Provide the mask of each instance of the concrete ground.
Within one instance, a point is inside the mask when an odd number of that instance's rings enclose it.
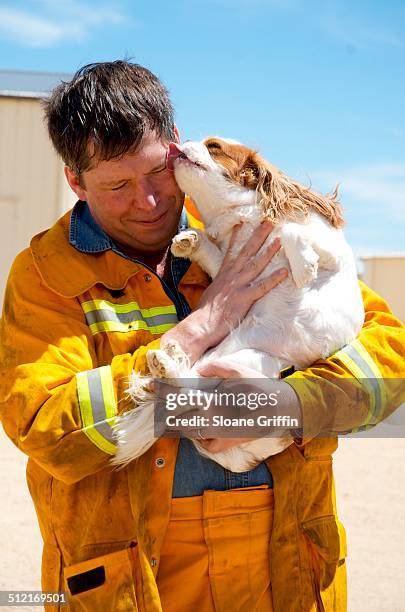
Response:
[[[405,445],[404,439],[346,439],[340,441],[340,447],[335,456],[335,469],[338,503],[341,521],[345,524],[348,538],[349,612],[405,612],[405,581],[403,577],[405,566]],[[0,429],[0,531],[1,545],[0,568],[0,590],[33,590],[40,589],[41,538],[25,481],[25,456],[16,450]],[[14,607],[1,609],[28,611],[29,607]]]

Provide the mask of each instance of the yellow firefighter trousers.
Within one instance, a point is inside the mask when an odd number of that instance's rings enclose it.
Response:
[[[194,610],[201,612],[269,612],[273,611],[269,567],[269,543],[273,520],[273,491],[264,486],[222,491],[207,491],[201,496],[173,499],[170,520],[163,545],[157,583],[164,612],[190,612]]]

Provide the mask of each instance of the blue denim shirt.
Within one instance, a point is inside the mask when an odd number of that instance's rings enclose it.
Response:
[[[173,486],[173,497],[184,497],[201,495],[204,490],[223,490],[268,484],[272,488],[272,476],[265,463],[261,463],[252,471],[240,473],[234,473],[224,468],[215,462],[200,455],[193,444],[189,439],[184,438],[180,441],[175,470]],[[75,206],[71,216],[69,241],[71,245],[82,253],[91,254],[103,252],[110,249],[120,256],[132,260],[132,258],[120,251],[114,242],[95,221],[91,214],[86,202],[78,201]],[[173,302],[176,308],[178,319],[182,320],[190,313],[191,309],[183,295],[177,291],[178,284],[190,265],[190,261],[172,256],[171,263],[171,274],[175,291],[161,279],[164,290]],[[187,218],[184,209],[179,226],[179,231],[188,227]]]

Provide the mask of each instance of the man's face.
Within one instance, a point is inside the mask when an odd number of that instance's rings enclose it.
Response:
[[[95,167],[83,173],[80,185],[77,177],[69,169],[65,169],[66,176],[70,185],[80,199],[86,201],[95,220],[114,240],[134,249],[147,252],[157,251],[168,245],[171,239],[176,233],[183,203],[184,195],[176,184],[173,173],[166,168],[166,156],[168,143],[159,140],[153,132],[149,132],[144,138],[136,153],[127,153],[122,158],[99,162]]]

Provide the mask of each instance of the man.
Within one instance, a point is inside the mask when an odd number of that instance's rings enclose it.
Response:
[[[115,416],[130,408],[124,392],[131,370],[146,371],[146,350],[176,339],[192,361],[221,340],[257,300],[285,277],[284,270],[259,283],[256,279],[278,247],[259,251],[272,229],[267,223],[257,231],[235,262],[229,255],[213,283],[193,264],[170,257],[168,246],[182,219],[183,197],[165,163],[168,142],[179,138],[166,90],[154,75],[140,66],[121,61],[87,66],[53,92],[46,104],[48,127],[54,146],[66,164],[66,177],[80,202],[49,230],[33,238],[31,246],[16,258],[8,281],[1,328],[1,416],[7,434],[28,456],[27,477],[44,541],[42,590],[68,592],[71,610],[277,610],[345,610],[345,532],[336,518],[330,457],[336,446],[336,439],[310,439],[328,425],[330,397],[355,427],[378,420],[376,387],[338,385],[361,371],[375,377],[401,376],[401,327],[379,297],[365,287],[366,324],[356,344],[303,372],[292,374],[283,385],[283,400],[311,422],[305,437],[247,474],[234,474],[201,457],[188,440],[160,439],[147,453],[118,472],[109,463],[116,450],[112,426]]]

